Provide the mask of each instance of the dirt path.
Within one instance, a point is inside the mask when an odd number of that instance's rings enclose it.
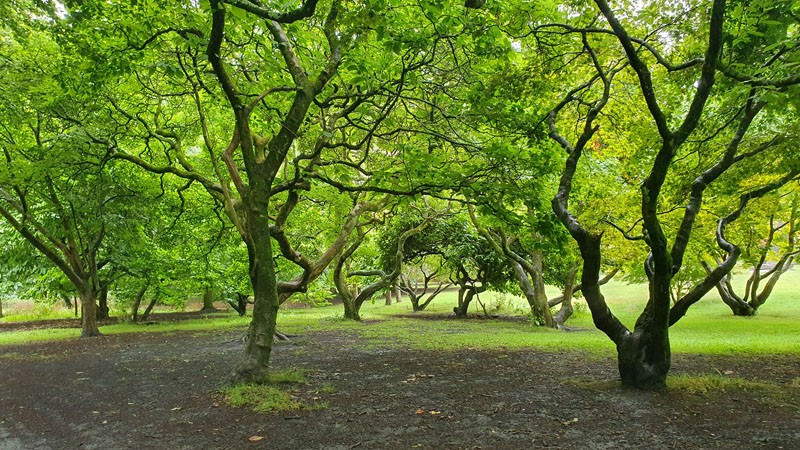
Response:
[[[720,373],[747,379],[776,380],[787,388],[786,397],[767,396],[758,390],[694,395],[680,392],[652,393],[619,389],[613,362],[573,352],[555,354],[531,351],[450,353],[368,348],[355,335],[339,332],[309,334],[288,343],[278,343],[274,355],[275,368],[300,367],[310,369],[309,383],[298,388],[297,396],[321,398],[331,404],[328,409],[264,415],[223,406],[217,394],[218,384],[240,352],[242,330],[210,333],[130,334],[93,339],[0,348],[0,449],[405,449],[519,449],[542,448],[615,449],[691,449],[800,448],[799,365],[798,358],[771,358],[767,361],[739,358],[675,357],[673,373]],[[259,442],[249,442],[251,435],[264,437]]]

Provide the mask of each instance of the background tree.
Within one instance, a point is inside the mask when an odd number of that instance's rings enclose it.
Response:
[[[756,314],[761,306],[767,301],[773,289],[783,274],[790,269],[797,254],[796,244],[798,228],[798,198],[796,193],[780,195],[775,195],[762,199],[757,206],[751,210],[747,222],[748,230],[736,234],[743,239],[742,259],[746,266],[752,268],[743,290],[744,295],[738,295],[732,283],[732,272],[728,273],[717,285],[717,290],[723,302],[730,307],[735,316],[751,316]],[[704,267],[710,272],[709,266],[705,262]],[[740,228],[745,224],[739,223]]]

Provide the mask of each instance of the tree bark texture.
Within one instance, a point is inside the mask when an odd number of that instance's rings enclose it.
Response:
[[[270,239],[268,213],[269,195],[259,197],[252,193],[246,204],[247,230],[246,241],[249,259],[249,273],[253,291],[253,304],[252,319],[248,330],[246,343],[241,361],[235,368],[230,377],[231,383],[253,383],[262,384],[268,381],[269,364],[280,303],[277,288],[277,282]],[[254,192],[269,192],[269,187],[259,185],[267,180],[257,179],[252,181],[255,188]]]
[[[214,293],[213,288],[209,286],[204,289],[203,298],[203,305],[201,311],[216,311],[216,307],[215,307],[213,302],[214,298]]]
[[[131,308],[131,318],[133,322],[137,322],[139,315],[139,309],[142,301],[147,290],[149,286],[146,283],[137,293],[134,299],[133,304]]]
[[[93,337],[102,335],[99,330],[97,323],[97,309],[96,298],[90,288],[79,290],[79,296],[81,303],[82,327],[81,334],[81,338]]]
[[[391,290],[387,290],[385,293],[385,306],[390,306],[392,303],[392,298],[393,298]]]
[[[558,329],[564,329],[564,324],[569,317],[573,314],[574,310],[572,303],[577,272],[579,266],[576,264],[569,271],[566,277],[562,295],[561,306],[557,314],[553,318]]]
[[[395,303],[401,303],[402,301],[402,292],[400,288],[396,286],[394,288],[394,293]]]

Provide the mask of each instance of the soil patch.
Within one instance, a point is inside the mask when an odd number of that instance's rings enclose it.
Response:
[[[685,391],[643,392],[619,388],[614,361],[576,352],[506,351],[445,352],[365,346],[356,334],[338,331],[307,334],[291,341],[277,343],[272,357],[275,369],[300,368],[308,370],[308,383],[292,389],[297,397],[329,402],[327,410],[261,414],[225,406],[218,395],[219,384],[241,352],[243,329],[213,332],[138,333],[0,348],[0,449],[363,449],[510,449],[553,448],[607,449],[663,449],[798,448],[800,444],[800,360],[795,357],[716,357],[675,355],[672,374],[710,374],[776,383],[786,389],[782,395],[755,389],[720,390],[696,395]]]

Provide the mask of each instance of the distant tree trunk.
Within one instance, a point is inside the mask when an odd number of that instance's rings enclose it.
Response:
[[[81,338],[93,337],[102,335],[99,330],[97,323],[97,310],[96,297],[89,286],[79,289],[78,293],[81,303],[82,329],[81,334]]]
[[[0,298],[0,318],[4,317],[3,311],[2,298]]]
[[[146,283],[137,293],[134,300],[132,307],[132,312],[131,317],[133,322],[136,322],[138,319],[138,314],[141,302],[149,286]]]
[[[67,308],[72,309],[73,307],[71,299],[67,294],[63,293],[60,294],[62,300]]]
[[[398,279],[397,287],[408,296],[412,306],[412,310],[416,312],[424,310],[433,300],[433,299],[447,287],[452,283],[438,283],[438,286],[423,302],[422,299],[428,291],[430,283],[438,273],[438,269],[428,273],[422,270],[422,284],[418,281],[412,281],[407,275],[401,275]]]
[[[217,310],[213,303],[214,295],[213,288],[209,286],[205,288],[203,296],[203,306],[201,311],[215,311]]]
[[[151,300],[143,313],[141,317],[141,321],[147,321],[152,311],[158,300],[159,296],[155,295]]]
[[[403,256],[403,247],[407,239],[412,235],[420,232],[428,226],[430,220],[426,219],[419,226],[405,231],[398,239],[395,257],[395,265],[391,271],[387,273],[382,270],[351,271],[347,276],[376,276],[380,279],[360,289],[357,285],[352,291],[348,287],[343,270],[346,260],[351,257],[363,241],[365,234],[360,229],[358,239],[345,249],[335,263],[333,276],[335,285],[343,302],[345,310],[344,314],[347,319],[360,320],[359,311],[364,302],[370,299],[376,294],[383,290],[392,291],[391,286],[395,285],[397,278],[401,275]]]
[[[607,283],[619,272],[619,268],[615,267],[607,274],[603,278],[598,281],[599,286],[605,285]],[[559,305],[564,299],[563,294],[548,300],[548,306],[552,308],[553,307]],[[573,286],[573,291],[572,289],[573,296],[582,290],[582,283],[578,283]]]
[[[359,311],[361,305],[357,303],[358,297],[357,289],[351,290],[347,283],[344,272],[344,268],[346,261],[356,250],[363,239],[363,235],[359,230],[359,235],[357,240],[343,251],[342,255],[335,261],[333,276],[334,285],[343,304],[344,310],[344,318],[359,321],[360,317]],[[389,291],[387,286],[387,293]]]
[[[396,286],[395,285],[394,290],[395,303],[401,303],[402,301],[402,292],[400,288]]]
[[[108,287],[106,286],[101,288],[100,293],[98,297],[98,306],[96,310],[97,312],[97,320],[102,320],[109,319],[108,292]]]
[[[473,286],[463,287],[459,289],[458,300],[458,306],[452,309],[458,318],[466,318],[468,314],[468,309],[475,295],[485,291],[484,287],[477,288]]]
[[[556,325],[548,306],[544,281],[542,275],[542,256],[540,251],[535,251],[530,253],[532,260],[527,269],[522,265],[520,261],[510,257],[507,258],[511,264],[522,291],[528,301],[532,316],[537,324],[543,325],[549,327],[555,327]]]
[[[758,309],[752,306],[748,302],[737,295],[731,284],[731,276],[729,272],[716,286],[718,292],[722,301],[729,307],[735,316],[742,316],[746,317],[755,315]],[[712,272],[710,268],[705,262],[701,262],[708,273]],[[749,285],[753,278],[747,281]],[[754,276],[758,276],[754,271]]]
[[[558,329],[564,329],[564,324],[568,318],[572,315],[574,310],[573,307],[572,302],[576,277],[578,268],[577,263],[569,271],[565,280],[562,298],[561,307],[557,314],[553,318]]]
[[[248,300],[248,296],[239,292],[236,293],[237,299],[235,303],[231,300],[228,300],[228,304],[242,317],[246,315]]]
[[[387,289],[385,293],[385,306],[390,306],[392,303],[392,291],[389,289]]]
[[[766,302],[782,275],[790,269],[798,252],[795,248],[798,220],[798,206],[795,202],[792,210],[790,220],[784,223],[776,224],[774,216],[770,216],[770,230],[766,239],[761,245],[761,252],[760,257],[754,265],[752,272],[747,281],[744,296],[739,296],[735,291],[731,283],[731,274],[729,273],[717,283],[716,288],[722,300],[736,316],[753,316],[757,314],[759,308]],[[788,244],[780,258],[771,269],[764,269],[767,257],[774,244],[773,243],[777,232],[788,225]],[[707,273],[711,273],[711,268],[703,261],[703,266]],[[759,292],[763,280],[767,281]]]

